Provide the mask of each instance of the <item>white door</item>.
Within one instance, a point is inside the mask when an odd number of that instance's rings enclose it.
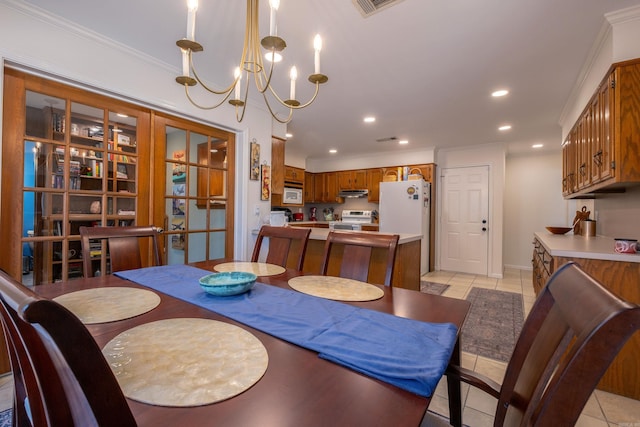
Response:
[[[440,266],[442,270],[452,271],[483,275],[487,275],[488,267],[488,232],[489,228],[488,217],[488,182],[489,170],[487,165],[478,167],[470,167],[443,169],[442,174],[442,190],[441,253]]]

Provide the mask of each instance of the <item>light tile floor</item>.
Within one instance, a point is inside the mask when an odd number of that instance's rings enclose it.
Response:
[[[472,286],[519,293],[522,293],[525,317],[529,312],[535,299],[532,281],[532,272],[518,269],[506,269],[503,279],[496,279],[459,273],[439,271],[428,273],[421,278],[431,282],[450,284],[450,286],[443,295],[464,300]],[[576,425],[580,427],[640,427],[640,401],[635,400],[602,391],[596,390],[591,397]],[[462,389],[463,413],[463,422],[471,427],[492,426],[497,400],[464,384]],[[462,366],[481,373],[501,383],[506,367],[505,363],[469,353],[462,352]],[[437,413],[448,416],[448,409],[446,381],[442,380],[439,384],[429,408]]]

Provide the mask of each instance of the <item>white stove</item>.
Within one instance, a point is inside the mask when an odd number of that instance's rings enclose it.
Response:
[[[366,210],[342,210],[342,221],[333,221],[329,223],[329,228],[332,229],[357,230],[361,230],[362,224],[372,224],[372,211]]]

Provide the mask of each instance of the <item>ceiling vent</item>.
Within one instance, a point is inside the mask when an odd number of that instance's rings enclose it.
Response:
[[[393,136],[392,137],[388,137],[376,139],[376,142],[391,142],[397,140],[397,137]]]
[[[377,12],[394,4],[398,3],[403,0],[352,0],[353,3],[363,16],[363,17],[367,17]]]

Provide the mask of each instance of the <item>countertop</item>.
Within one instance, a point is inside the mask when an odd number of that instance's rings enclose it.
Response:
[[[614,251],[614,238],[602,236],[591,237],[587,237],[570,234],[566,235],[555,235],[545,231],[534,233],[535,237],[539,240],[545,249],[549,252],[551,256],[592,259],[640,263],[640,254],[621,254]]]
[[[289,225],[294,226],[301,226],[319,224],[329,225],[330,221],[311,221],[306,220],[304,221],[293,221],[288,223]],[[379,227],[379,223],[365,223],[364,225],[372,227]]]
[[[332,231],[327,228],[311,228],[311,233],[309,237],[310,239],[319,240],[326,240],[330,231]],[[399,240],[398,244],[403,244],[418,240],[419,240],[423,237],[418,234],[399,234]],[[374,231],[357,231],[360,233],[378,233],[380,232]],[[301,221],[300,223],[290,224],[290,226],[299,226],[304,227]],[[346,230],[339,230],[342,231],[351,232]]]

